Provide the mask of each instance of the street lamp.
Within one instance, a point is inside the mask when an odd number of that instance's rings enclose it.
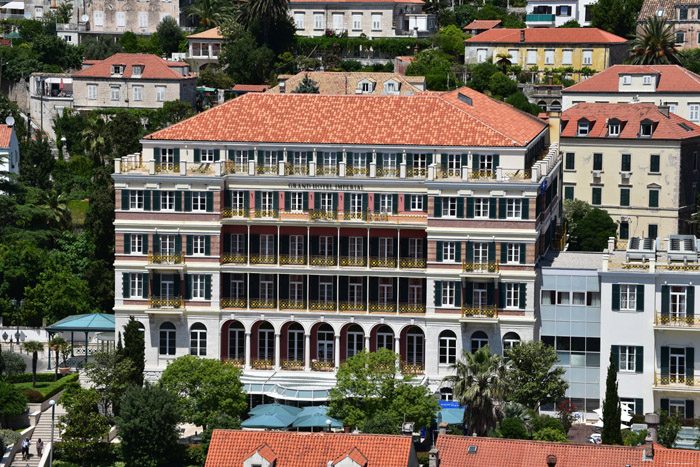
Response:
[[[331,425],[332,423],[330,419],[328,419],[325,421],[327,428],[327,432],[330,432],[331,428]]]
[[[55,406],[56,402],[52,399],[52,400],[48,401],[52,408],[51,423],[50,451],[49,462],[49,467],[52,467],[53,456],[54,444],[54,426],[55,410]]]
[[[19,324],[20,312],[21,308],[23,308],[25,303],[24,300],[20,300],[18,303],[16,299],[12,299],[11,301],[12,305],[15,309],[16,320],[17,330],[15,334],[16,342],[18,344],[18,348],[19,350],[20,328],[19,330],[20,325]],[[12,352],[12,347],[11,350]]]

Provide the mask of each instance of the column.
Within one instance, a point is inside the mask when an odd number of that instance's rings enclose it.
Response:
[[[335,334],[335,335],[334,355],[335,367],[338,368],[340,364],[340,334]]]
[[[394,342],[394,351],[398,354],[400,354],[400,337],[397,335],[395,335]]]
[[[275,333],[275,360],[274,364],[275,370],[280,370],[281,366],[281,354],[280,343],[281,337],[279,333]]]
[[[310,334],[305,334],[304,359],[305,357],[305,366],[304,370],[306,371],[310,371],[311,370],[310,361],[310,350],[311,352],[310,345]]]
[[[244,346],[245,354],[245,364],[244,366],[247,371],[251,368],[251,350],[250,346],[251,342],[251,333],[246,331],[245,336],[245,348]]]
[[[370,345],[370,335],[368,334],[364,336],[364,350],[368,351],[369,353]]]

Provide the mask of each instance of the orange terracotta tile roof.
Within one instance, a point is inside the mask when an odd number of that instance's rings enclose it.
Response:
[[[125,65],[125,69],[121,78],[130,78],[132,74],[132,65],[144,65],[141,78],[146,79],[161,79],[165,80],[180,79],[189,79],[191,76],[184,76],[172,69],[171,66],[184,66],[188,64],[179,65],[175,65],[174,62],[168,62],[155,55],[149,54],[140,54],[118,53],[104,60],[98,61],[92,61],[95,63],[88,68],[79,71],[71,75],[75,78],[81,78],[85,77],[94,78],[107,78],[111,77],[112,65]]]
[[[562,116],[562,137],[577,137],[578,121],[584,118],[593,124],[589,128],[588,138],[608,138],[608,119],[618,119],[621,125],[619,139],[637,139],[642,121],[647,120],[655,123],[651,139],[658,140],[662,139],[679,140],[700,137],[700,126],[699,126],[672,113],[667,117],[661,113],[656,105],[651,103],[637,103],[633,104],[625,103],[610,104],[600,103],[582,103],[574,106],[564,112]]]
[[[423,4],[425,0],[289,0],[289,3],[321,3],[334,4],[357,3],[379,3],[402,4]]]
[[[658,76],[656,92],[682,93],[689,92],[700,92],[700,76],[678,65],[615,65],[598,73],[587,79],[564,90],[566,92],[619,92],[619,75],[624,74],[649,74]]]
[[[486,30],[491,29],[501,24],[501,20],[474,20],[462,29],[466,30],[470,30],[474,29],[479,30]]]
[[[265,92],[271,87],[268,85],[255,85],[241,84],[237,84],[233,86],[233,91],[242,92]]]
[[[398,56],[397,55],[396,60],[403,61],[411,63],[415,58],[415,56]]]
[[[376,435],[333,433],[305,433],[260,431],[214,430],[206,461],[206,467],[239,467],[258,448],[265,444],[273,451],[276,458],[276,465],[283,467],[296,467],[325,466],[342,456],[347,458],[353,448],[357,448],[368,466],[385,467],[407,467],[411,458],[415,459],[411,437],[384,435]]]
[[[302,81],[307,73],[309,78],[318,84],[320,94],[355,94],[359,82],[366,79],[377,83],[372,94],[378,95],[384,93],[384,83],[389,80],[394,80],[400,84],[400,94],[413,93],[421,92],[419,88],[415,87],[412,83],[420,80],[425,81],[424,77],[414,76],[412,80],[405,76],[398,73],[372,72],[324,72],[313,71],[309,72],[301,72],[286,78],[285,88],[287,93],[293,91]],[[279,93],[279,85],[269,89],[273,93]]]
[[[395,96],[249,93],[145,137],[150,140],[334,144],[481,147],[524,146],[545,130],[546,124],[532,115],[524,113],[505,103],[497,101],[469,88],[461,88],[451,92]]]
[[[352,447],[350,451],[340,455],[333,462],[333,466],[348,458],[357,464],[361,467],[366,467],[368,460],[357,447]]]
[[[481,438],[447,435],[440,434],[435,447],[439,450],[440,467],[546,467],[548,455],[556,455],[556,467],[636,467],[683,466],[700,465],[700,452],[688,450],[666,449],[655,443],[653,460],[644,460],[644,447],[609,446],[588,444],[584,445],[504,439],[500,438]],[[469,453],[469,446],[476,446],[476,453]]]
[[[223,39],[223,36],[220,31],[218,27],[216,27],[205,31],[187,36],[188,39]]]
[[[628,40],[597,28],[538,28],[516,29],[505,29],[499,28],[488,30],[465,41],[467,44],[472,43],[495,43],[512,44],[521,43],[521,31],[525,31],[525,39],[524,43],[529,44],[616,44],[624,43]]]
[[[13,128],[5,124],[0,124],[0,148],[10,148],[11,140],[13,132]]]

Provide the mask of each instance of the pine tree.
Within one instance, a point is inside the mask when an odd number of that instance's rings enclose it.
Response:
[[[606,382],[606,393],[603,408],[603,419],[604,425],[601,432],[602,440],[602,444],[607,444],[622,445],[622,439],[620,427],[621,425],[621,408],[618,394],[617,369],[611,350],[608,372]]]
[[[320,93],[318,83],[309,78],[308,72],[304,77],[297,87],[291,93],[303,93],[318,94]]]
[[[123,356],[132,360],[134,370],[131,376],[131,383],[137,386],[143,386],[143,378],[145,363],[145,350],[144,335],[137,322],[131,315],[128,322],[124,327],[124,347]]]

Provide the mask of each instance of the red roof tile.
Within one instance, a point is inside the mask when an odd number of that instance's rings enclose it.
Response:
[[[462,29],[466,30],[470,30],[474,29],[479,30],[486,30],[491,29],[501,24],[501,20],[474,20]]]
[[[628,40],[597,28],[538,28],[516,29],[500,29],[491,29],[464,41],[467,43],[501,43],[508,44],[521,43],[521,31],[525,31],[525,39],[524,43],[535,44],[560,44],[564,43],[571,44],[605,44],[624,43]]]
[[[381,467],[407,467],[411,458],[415,459],[415,454],[412,450],[412,437],[384,435],[376,435],[333,433],[306,433],[258,431],[214,430],[206,461],[206,467],[234,467],[242,466],[245,459],[264,443],[273,451],[276,458],[276,465],[283,467],[295,467],[324,466],[342,456],[357,455],[350,452],[355,447],[367,461],[367,465]]]
[[[565,89],[564,92],[619,92],[619,75],[624,74],[649,74],[659,76],[655,92],[700,92],[700,76],[678,65],[615,65],[579,83]]]
[[[469,88],[462,88],[448,93],[423,93],[414,95],[396,96],[249,93],[145,137],[150,140],[305,143],[434,146],[524,146],[546,129],[546,124],[535,117]]]
[[[244,92],[263,92],[267,91],[270,87],[269,85],[255,85],[241,84],[237,84],[233,86],[233,91]]]
[[[205,31],[187,36],[188,39],[223,39],[223,36],[218,28],[219,27],[215,27]]]
[[[439,435],[436,446],[439,451],[440,467],[547,467],[547,456],[556,455],[556,467],[648,467],[678,465],[700,465],[700,452],[675,449],[666,449],[655,443],[653,460],[644,460],[644,447],[609,446],[588,444],[581,445],[495,438],[480,438],[446,435]],[[476,446],[476,453],[468,453],[470,446]]]
[[[326,3],[330,5],[336,4],[355,3],[372,3],[379,4],[383,3],[396,4],[423,4],[425,0],[290,0],[289,3]]]
[[[4,124],[0,124],[0,148],[9,148],[11,143],[11,139],[13,131],[13,127]]]
[[[615,119],[620,120],[621,124],[619,139],[637,139],[642,121],[647,120],[652,121],[655,125],[651,139],[657,140],[662,139],[677,140],[700,137],[700,126],[699,126],[672,113],[667,117],[659,111],[658,107],[651,103],[637,103],[633,104],[623,103],[614,104],[596,103],[580,103],[565,111],[562,116],[562,137],[577,137],[578,126],[577,122],[583,117],[593,124],[589,129],[588,138],[605,138],[608,134],[608,119]]]
[[[130,78],[132,73],[132,65],[144,65],[141,78],[146,79],[189,79],[191,76],[184,76],[172,69],[171,66],[188,66],[184,64],[179,65],[174,62],[168,62],[155,55],[149,54],[138,54],[118,53],[104,60],[94,62],[92,66],[74,73],[72,77],[79,78],[86,77],[103,78],[107,78],[111,77],[112,65],[126,65],[125,69],[122,75],[123,78]]]

